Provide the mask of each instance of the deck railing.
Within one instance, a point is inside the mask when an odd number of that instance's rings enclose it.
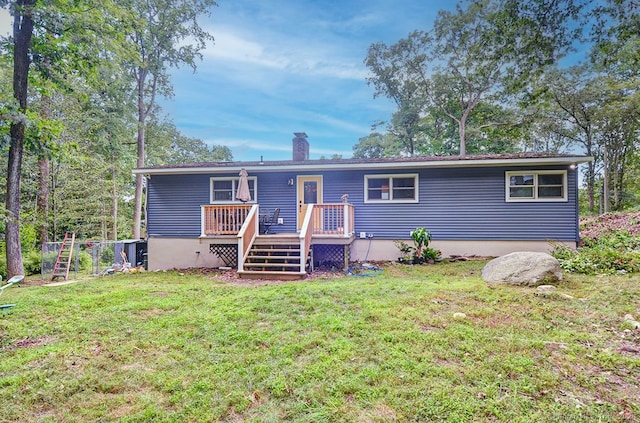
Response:
[[[302,223],[299,235],[300,249],[300,273],[306,273],[306,264],[311,246],[311,241],[314,230],[314,208],[318,206],[314,204],[310,204],[307,209],[305,216],[303,216],[303,223]]]
[[[312,220],[313,220],[313,235],[326,235],[349,236],[354,232],[354,205],[345,203],[339,203],[337,204],[314,204]]]
[[[259,205],[253,205],[248,214],[237,236],[238,240],[238,270],[240,271],[244,270],[244,264],[249,252],[250,248],[258,234],[259,228]]]
[[[313,222],[311,236],[346,237],[353,235],[355,226],[354,208],[352,204],[339,203],[335,204],[314,204],[310,218]],[[238,235],[251,210],[253,205],[243,204],[235,205],[201,205],[201,212],[201,237],[220,235]]]
[[[241,205],[201,205],[201,226],[202,230],[201,237],[216,235],[235,235],[239,233],[245,220],[251,211],[252,205],[243,204]]]

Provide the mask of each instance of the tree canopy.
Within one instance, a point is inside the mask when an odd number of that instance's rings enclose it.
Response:
[[[131,170],[137,166],[140,151],[135,142],[137,132],[143,136],[147,115],[153,110],[156,140],[151,141],[163,152],[150,152],[155,162],[161,164],[201,158],[205,160],[232,160],[231,153],[226,147],[204,145],[203,141],[182,136],[168,118],[156,119],[155,95],[170,95],[172,91],[168,68],[183,63],[193,67],[199,56],[198,52],[211,37],[198,26],[196,18],[209,13],[214,1],[179,1],[125,2],[84,0],[76,1],[0,0],[0,6],[8,7],[14,20],[13,33],[1,40],[0,80],[10,82],[0,87],[0,130],[2,151],[0,162],[7,170],[7,178],[2,180],[6,210],[0,222],[5,232],[8,275],[23,273],[22,248],[31,249],[49,239],[57,240],[68,230],[88,238],[130,238],[134,209],[130,201],[135,193]],[[25,242],[27,233],[39,234]]]
[[[379,41],[370,46],[365,63],[370,72],[368,82],[374,89],[374,97],[383,96],[393,100],[397,108],[386,124],[386,133],[379,133],[380,123],[371,135],[361,138],[354,148],[354,155],[365,157],[516,152],[520,151],[579,152],[596,158],[584,170],[589,212],[595,212],[598,194],[602,211],[625,208],[640,196],[630,174],[638,163],[638,130],[640,111],[640,5],[636,2],[609,0],[594,2],[587,0],[470,0],[459,2],[453,10],[440,11],[431,28],[417,29],[391,45]]]

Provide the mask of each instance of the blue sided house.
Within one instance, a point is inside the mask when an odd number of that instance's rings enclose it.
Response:
[[[443,256],[460,255],[497,256],[516,251],[548,251],[552,241],[575,247],[579,239],[578,214],[578,165],[593,159],[585,156],[530,153],[501,155],[414,157],[367,159],[309,160],[309,144],[305,133],[295,133],[292,160],[278,161],[201,163],[135,169],[147,178],[147,220],[148,266],[150,270],[195,267],[237,267],[240,276],[250,278],[301,278],[319,264],[334,263],[343,267],[350,261],[396,260],[400,255],[394,240],[410,241],[411,230],[425,226],[433,235],[431,246],[442,251]]]

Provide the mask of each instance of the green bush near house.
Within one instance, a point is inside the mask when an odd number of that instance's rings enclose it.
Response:
[[[552,255],[559,260],[564,270],[577,273],[592,274],[635,273],[640,272],[640,236],[633,236],[623,230],[589,239],[585,239],[582,246],[575,250],[560,244],[555,245],[552,251]]]

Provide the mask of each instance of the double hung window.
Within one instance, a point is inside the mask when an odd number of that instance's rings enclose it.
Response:
[[[526,171],[524,172],[506,172],[506,201],[512,202],[523,201],[567,201],[567,171]]]
[[[365,175],[365,202],[418,202],[418,174],[395,174],[393,175]]]
[[[239,179],[238,177],[212,177],[210,180],[210,204],[217,204],[232,203],[236,201],[235,195],[236,195],[238,187]],[[251,196],[249,203],[255,203],[257,191],[257,177],[249,177],[248,180],[249,189]]]

